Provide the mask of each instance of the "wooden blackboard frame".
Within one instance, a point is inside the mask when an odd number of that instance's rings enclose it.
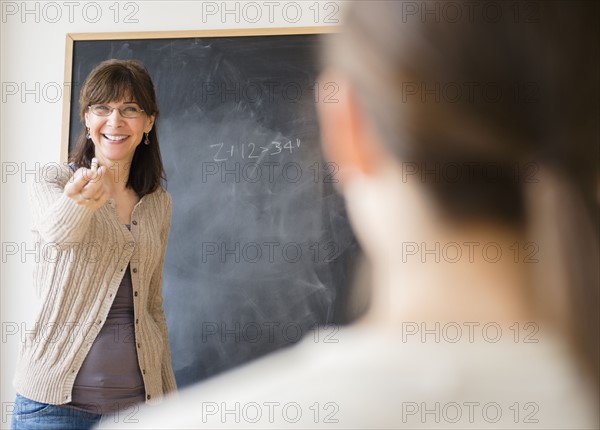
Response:
[[[337,32],[337,26],[321,26],[319,27],[264,28],[208,30],[168,31],[128,32],[69,33],[66,36],[64,83],[72,83],[73,61],[73,53],[75,42],[80,41],[160,39],[196,38],[209,37],[237,37],[260,36],[297,35],[322,34],[328,34]],[[61,142],[60,161],[64,163],[68,162],[71,101],[71,94],[67,94],[63,99],[62,132]]]
[[[77,93],[92,65],[107,58],[142,58],[156,74],[157,95],[166,113],[161,115],[161,131],[172,138],[161,141],[161,153],[175,174],[169,177],[169,190],[173,195],[173,227],[166,259],[163,295],[169,327],[174,369],[179,386],[185,386],[296,342],[318,325],[345,324],[351,320],[347,306],[351,293],[354,262],[360,250],[351,229],[341,196],[334,191],[336,168],[324,159],[319,143],[319,127],[315,104],[320,101],[315,90],[319,68],[317,54],[320,39],[338,31],[339,27],[300,27],[288,28],[163,32],[95,33],[68,34],[66,44],[65,82],[71,82],[72,92],[64,100],[61,161],[66,162],[78,127]],[[209,100],[200,103],[197,76],[210,76],[197,71],[222,55],[229,56],[210,78],[223,83],[241,77],[252,82],[293,79],[306,95],[302,100],[279,96],[262,103]],[[226,142],[238,142],[241,136],[251,136],[241,142],[249,148],[251,140],[290,139],[289,158],[281,151],[267,151],[268,160],[248,153],[231,151],[230,158],[218,160],[212,148],[219,145],[202,138],[214,134]],[[160,45],[175,53],[176,65],[190,65],[185,75],[178,67],[162,69],[164,56],[154,56],[150,47]],[[245,166],[269,166],[267,174],[245,179],[231,174],[241,164]],[[197,167],[205,163],[223,169],[227,176],[205,178]],[[197,48],[212,47],[206,63],[196,63]],[[291,178],[282,170],[276,178],[269,169],[274,165],[293,166]],[[255,56],[263,50],[273,62],[255,62]],[[258,250],[248,258],[237,255],[247,246]],[[291,140],[307,143],[292,156]],[[183,341],[172,333],[188,333],[195,342]],[[195,82],[194,91],[187,93],[188,78]],[[204,248],[205,244],[222,249],[219,254]],[[283,253],[289,244],[296,253],[290,256]],[[172,94],[185,94],[190,98],[184,102]],[[228,127],[216,127],[228,119]],[[282,255],[274,257],[275,245]],[[238,328],[243,334],[230,336]],[[174,89],[174,82],[183,84]]]

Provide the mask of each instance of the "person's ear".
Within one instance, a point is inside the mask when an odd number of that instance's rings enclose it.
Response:
[[[155,121],[155,115],[149,115],[146,122],[146,126],[144,131],[145,133],[149,133],[151,131]]]
[[[341,73],[329,69],[320,74],[318,81],[319,88],[323,93],[323,100],[319,100],[318,109],[320,120],[322,146],[325,157],[328,161],[335,163],[339,184],[342,188],[356,174],[370,175],[375,171],[379,154],[379,147],[376,143],[373,134],[362,107],[359,103],[354,89],[349,82]]]

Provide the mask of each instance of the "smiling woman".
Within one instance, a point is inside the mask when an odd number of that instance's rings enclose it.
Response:
[[[155,126],[158,110],[153,83],[145,67],[136,61],[109,60],[99,64],[90,74],[80,94],[82,130],[77,147],[59,175],[40,175],[41,180],[30,183],[30,200],[32,211],[34,239],[43,247],[50,244],[61,250],[52,261],[40,260],[35,268],[34,281],[42,303],[36,319],[37,330],[29,334],[21,350],[14,382],[17,393],[12,429],[47,429],[90,428],[104,416],[121,413],[141,402],[153,403],[177,388],[171,364],[168,333],[162,303],[162,275],[171,219],[172,198],[161,185],[164,174]]]
[[[139,142],[138,136],[140,132],[138,129],[140,124],[138,121],[126,121],[126,120],[140,118],[144,110],[139,108],[135,102],[126,102],[119,107],[113,107],[106,105],[96,105],[88,106],[89,111],[95,115],[90,118],[90,114],[86,113],[85,117],[89,135],[93,132],[98,141],[102,142],[102,138],[108,141],[108,149],[114,148],[109,145],[117,143],[121,144],[118,148],[128,156],[132,155]],[[146,117],[144,126],[151,128],[154,121],[154,117]],[[121,134],[128,131],[133,126],[135,134]],[[104,127],[108,129],[103,133],[98,136],[99,129]],[[114,112],[118,112],[121,117],[110,115]],[[102,148],[99,144],[96,149]],[[123,145],[128,142],[130,145]],[[126,126],[124,129],[123,124]],[[135,141],[136,144],[132,145]]]
[[[127,186],[132,188],[141,196],[154,190],[161,178],[165,180],[155,121],[159,113],[154,87],[150,77],[142,65],[134,61],[109,60],[102,63],[91,72],[81,92],[79,103],[81,120],[85,125],[80,134],[71,161],[83,167],[89,167],[92,158],[96,156],[102,165],[109,167],[114,174],[132,172],[128,176]],[[143,165],[145,169],[136,169],[134,165]],[[146,147],[138,147],[143,139]]]
[[[94,141],[96,157],[103,165],[110,166],[117,164],[130,165],[136,149],[139,144],[142,133],[148,133],[154,123],[154,117],[145,115],[142,117],[143,111],[133,102],[126,102],[117,107],[113,107],[106,105],[96,105],[88,106],[88,111],[85,115],[85,121],[88,128],[87,135]]]

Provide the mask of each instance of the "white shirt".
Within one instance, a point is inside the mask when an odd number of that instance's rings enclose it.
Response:
[[[123,422],[124,416],[111,426],[109,421],[104,422],[102,428],[160,429],[236,428],[319,428],[323,429],[424,428],[523,428],[528,429],[599,428],[596,394],[584,382],[565,344],[552,336],[504,327],[499,337],[494,326],[483,332],[481,325],[470,327],[455,325],[429,328],[413,335],[414,329],[383,332],[361,327],[323,328],[309,334],[299,344],[180,391],[178,398],[167,399],[162,405],[142,408],[126,417],[134,423]]]

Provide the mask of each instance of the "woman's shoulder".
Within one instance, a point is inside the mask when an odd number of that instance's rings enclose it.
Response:
[[[76,168],[74,164],[70,163],[49,162],[42,164],[36,164],[35,175],[30,175],[30,185],[57,185],[63,187],[73,175]]]
[[[163,186],[159,185],[156,190],[146,196],[147,199],[153,202],[158,205],[169,207],[172,205],[172,199],[171,195]]]

